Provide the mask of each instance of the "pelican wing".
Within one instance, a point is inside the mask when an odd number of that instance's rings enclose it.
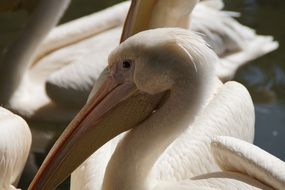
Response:
[[[79,43],[70,47],[65,48],[57,51],[53,53],[49,56],[54,61],[59,62],[61,56],[65,58],[67,53],[71,55],[66,57],[73,60],[68,60],[69,64],[59,69],[52,73],[47,77],[46,84],[46,88],[48,96],[57,104],[61,105],[65,107],[71,107],[80,108],[84,105],[91,90],[98,78],[100,74],[107,65],[108,61],[108,56],[111,51],[119,44],[119,35],[121,31],[121,27],[117,27],[106,32],[98,34],[91,39],[86,40]],[[51,60],[46,60],[47,64]]]
[[[212,190],[212,189],[219,190],[217,189],[224,190],[262,190],[260,189],[267,190],[273,190],[273,189],[263,184],[257,180],[248,176],[239,173],[229,172],[215,172],[213,173],[209,173],[198,176],[196,176],[192,179],[188,179],[176,182],[164,182],[158,183],[158,184],[155,189],[167,189],[172,190],[176,189],[187,190],[199,189]]]
[[[152,189],[155,190],[219,190],[221,189],[211,188],[213,187],[200,186],[193,184],[190,183],[192,182],[164,182],[166,183],[161,183],[157,185]]]
[[[272,155],[265,151],[254,145],[232,137],[227,137],[223,136],[215,138],[212,142],[211,146],[213,153],[215,159],[217,163],[223,170],[232,171],[243,173],[253,177],[266,184],[276,189],[284,189],[285,185],[285,163],[281,160]]]
[[[100,43],[96,38],[96,34],[106,33],[105,36],[111,33],[104,30],[110,29],[111,32],[115,26],[122,24],[126,10],[129,3],[123,3],[106,10],[95,14],[89,17],[69,23],[56,29],[55,31],[50,34],[40,47],[33,64],[26,73],[17,90],[10,99],[9,104],[11,109],[24,116],[35,120],[58,121],[62,122],[70,121],[78,111],[78,108],[72,104],[78,105],[77,96],[71,96],[75,93],[68,93],[73,99],[73,101],[67,101],[72,103],[67,105],[65,100],[62,105],[57,103],[67,98],[66,94],[60,93],[71,86],[75,88],[74,83],[70,83],[67,87],[64,82],[59,84],[63,86],[63,90],[55,93],[51,91],[55,88],[50,88],[46,92],[46,80],[49,84],[49,80],[58,82],[55,72],[66,73],[64,72],[60,72],[62,68],[85,57],[89,57],[90,62],[96,62],[96,60],[100,60],[99,53],[97,58],[92,61],[93,56],[86,56],[91,54],[90,50],[97,45],[100,51],[106,50],[105,53],[108,54],[109,50],[112,46],[108,44],[115,43],[116,39],[107,40],[103,38]],[[94,79],[87,79],[85,86],[93,86],[94,82]],[[91,88],[89,88],[81,100],[82,106]],[[70,73],[63,75],[67,78],[67,82],[70,82]],[[81,89],[79,87],[78,93],[83,94]],[[81,74],[82,69],[78,69],[77,72]],[[105,41],[110,43],[101,44]],[[93,30],[95,26],[98,30]],[[65,45],[68,47],[60,48]],[[106,21],[109,21],[105,24],[102,24]],[[109,16],[104,20],[105,16]],[[71,45],[71,43],[75,43],[75,45]],[[83,61],[88,61],[88,58]],[[47,85],[50,87],[54,85]],[[91,30],[88,32],[85,30]],[[90,20],[92,21],[90,25]],[[82,33],[85,35],[80,35]],[[52,51],[57,49],[57,51]]]
[[[119,39],[124,18],[126,17],[127,12],[130,2],[124,2],[93,14],[70,22],[57,27],[51,31],[51,32],[41,45],[34,60],[34,64],[30,70],[31,75],[34,76],[41,76],[41,83],[46,81],[46,91],[49,98],[51,98],[56,105],[62,106],[68,110],[71,108],[76,109],[81,108],[86,101],[87,97],[99,75],[100,71],[102,71],[107,63],[107,57],[111,50],[119,44]],[[73,116],[73,114],[67,114],[70,116],[69,121]],[[40,80],[36,77],[36,81]]]
[[[102,33],[111,29],[123,25],[126,16],[130,5],[130,1],[127,1],[113,6],[103,10],[69,22],[61,25],[53,29],[45,39],[41,45],[35,57],[34,62],[36,62],[44,56],[56,50],[87,39],[95,36],[98,34]]]

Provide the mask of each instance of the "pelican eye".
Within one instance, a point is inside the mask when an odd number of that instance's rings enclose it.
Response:
[[[128,69],[131,68],[132,64],[132,61],[130,60],[125,60],[122,62],[122,66],[124,69]]]

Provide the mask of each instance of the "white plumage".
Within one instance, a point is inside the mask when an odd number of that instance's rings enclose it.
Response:
[[[285,187],[285,165],[283,161],[273,156],[267,152],[256,146],[234,138],[228,137],[218,137],[212,141],[211,145],[213,154],[217,163],[223,170],[228,171],[234,171],[247,174],[272,187],[276,189],[281,189]]]
[[[182,70],[176,69],[183,76],[177,78],[183,81],[173,83],[170,95],[165,104],[150,117],[127,134],[107,143],[72,174],[71,189],[160,189],[197,189],[201,188],[228,189],[263,189],[280,188],[285,182],[284,178],[285,166],[284,162],[248,143],[238,140],[233,137],[252,142],[254,131],[254,110],[250,96],[243,86],[235,82],[229,82],[223,85],[215,82],[212,68],[217,60],[215,56],[206,46],[201,39],[194,35],[185,31],[176,29],[159,29],[140,33],[124,43],[111,56],[110,61],[117,60],[121,55],[125,58],[133,57],[136,66],[134,79],[141,91],[156,86],[155,82],[150,86],[138,85],[141,76],[147,75],[150,81],[156,80],[156,75],[163,75],[165,65],[183,65],[180,61],[186,58],[178,58],[168,59],[169,53],[168,47],[174,52],[171,56],[192,56],[187,60],[196,65],[197,72],[193,66],[191,74],[186,75]],[[151,65],[159,65],[160,71],[150,69]],[[170,63],[160,63],[156,61],[164,60],[164,56]],[[119,138],[121,143],[113,151]],[[103,188],[100,186],[102,178],[104,182]],[[233,136],[215,138],[221,135]],[[168,55],[163,56],[163,51],[168,52]],[[149,71],[150,73],[138,74],[144,71]],[[107,166],[106,173],[101,169]],[[185,48],[179,53],[181,45]],[[211,153],[211,141],[214,158]],[[187,78],[194,83],[187,83]],[[171,48],[172,42],[176,49]],[[273,163],[273,167],[267,163]],[[214,162],[216,158],[218,165]],[[138,66],[145,63],[145,66]],[[94,175],[91,173],[94,168]],[[219,166],[224,170],[220,170]]]
[[[1,107],[0,108],[0,190],[8,190],[17,189],[12,185],[16,185],[24,168],[29,152],[31,145],[32,138],[31,133],[27,124],[23,119],[7,110]]]

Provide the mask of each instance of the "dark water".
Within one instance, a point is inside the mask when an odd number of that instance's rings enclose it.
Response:
[[[242,16],[238,20],[242,23],[255,29],[261,34],[273,35],[276,40],[279,41],[279,49],[263,57],[256,60],[240,69],[237,73],[235,79],[245,85],[248,89],[252,97],[255,104],[256,120],[256,125],[255,144],[284,160],[285,160],[285,15],[284,11],[285,7],[285,2],[282,0],[254,0],[234,1],[226,0],[227,9],[241,12]]]
[[[285,1],[283,0],[239,0],[233,1],[229,0],[225,0],[226,4],[226,9],[241,12],[242,16],[238,19],[240,22],[257,30],[259,34],[269,35],[273,35],[275,39],[279,41],[280,45],[278,50],[254,61],[240,69],[239,70],[234,80],[238,81],[247,87],[252,97],[255,104],[256,116],[256,127],[255,144],[284,160],[285,160],[285,53]],[[12,13],[7,13],[0,15],[0,23],[2,24],[0,28],[0,50],[13,40],[18,32],[24,25],[27,19],[27,13],[21,12],[16,15]],[[119,0],[107,0],[103,1],[87,0],[73,0],[71,5],[61,22],[65,22],[94,12],[121,1]],[[66,184],[65,186],[59,189],[68,189]]]

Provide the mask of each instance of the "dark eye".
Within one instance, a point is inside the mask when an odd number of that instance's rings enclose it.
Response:
[[[129,69],[132,65],[132,61],[130,60],[124,60],[122,63],[123,68],[125,69]]]

